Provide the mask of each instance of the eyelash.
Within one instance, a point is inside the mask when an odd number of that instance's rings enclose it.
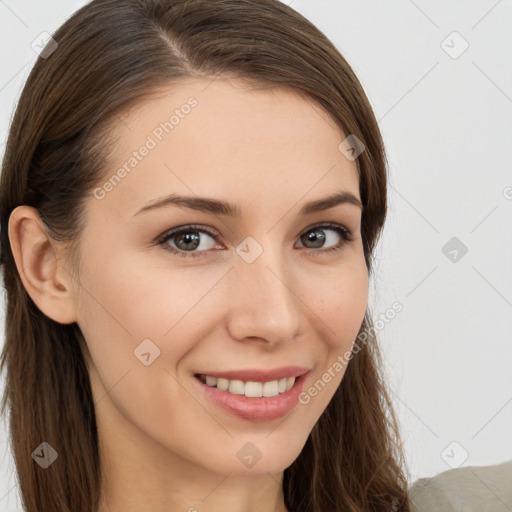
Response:
[[[162,236],[157,240],[157,244],[163,246],[164,250],[168,250],[172,253],[184,258],[192,258],[201,257],[206,251],[188,252],[176,249],[166,243],[167,241],[181,234],[192,232],[199,232],[209,234],[217,243],[217,234],[207,229],[193,225],[188,225],[168,232]],[[332,223],[323,223],[307,229],[304,234],[318,229],[322,229],[326,228],[335,231],[340,234],[343,240],[337,244],[327,249],[305,249],[309,252],[319,252],[325,255],[340,252],[345,246],[349,242],[353,240],[352,232],[348,229],[340,225]]]

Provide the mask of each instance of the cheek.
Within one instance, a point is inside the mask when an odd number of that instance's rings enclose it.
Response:
[[[194,311],[193,307],[210,287],[211,283],[204,283],[204,288],[186,286],[187,279],[183,270],[172,273],[172,279],[158,279],[164,273],[119,257],[84,268],[80,304],[79,325],[88,346],[94,368],[91,376],[95,399],[105,409],[103,414],[112,415],[118,414],[111,407],[111,402],[133,423],[145,430],[151,425],[156,429],[166,429],[170,421],[171,403],[179,410],[186,410],[190,397],[175,379],[175,366],[188,354],[194,339],[190,331]],[[109,400],[102,400],[108,394]],[[170,281],[174,287],[169,288]]]
[[[327,331],[325,338],[332,348],[342,348],[350,345],[357,335],[364,318],[367,307],[368,293],[368,275],[366,266],[363,261],[348,265],[338,272],[331,275],[324,293],[316,295],[316,310],[325,322]]]
[[[320,330],[319,337],[323,342],[315,352],[319,364],[315,374],[310,380],[299,398],[299,402],[310,411],[311,429],[316,420],[326,408],[343,379],[347,365],[351,358],[353,343],[358,334],[367,309],[368,287],[368,275],[365,263],[359,261],[332,272],[328,281],[329,285],[326,292],[322,294],[318,293],[311,298],[315,301],[314,311],[318,314],[316,324]]]
[[[150,351],[151,367],[172,368],[193,348],[200,326],[198,318],[209,320],[208,308],[211,301],[206,296],[223,275],[223,271],[205,270],[202,275],[198,275],[201,271],[197,268],[174,268],[151,265],[147,259],[123,257],[122,251],[102,261],[96,261],[84,267],[79,310],[79,325],[85,337],[95,364],[106,385],[120,376],[123,369],[143,366],[138,358]]]

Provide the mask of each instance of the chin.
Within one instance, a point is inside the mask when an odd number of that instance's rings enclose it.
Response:
[[[253,476],[264,476],[270,474],[278,474],[282,472],[292,464],[297,458],[301,452],[302,446],[298,446],[294,449],[289,445],[284,448],[282,443],[274,447],[268,439],[262,438],[254,439],[254,443],[250,441],[239,443],[240,447],[236,451],[235,457],[230,457],[220,462],[220,466],[222,466],[222,472],[236,474],[242,476],[252,475]],[[215,468],[219,472],[219,465]]]

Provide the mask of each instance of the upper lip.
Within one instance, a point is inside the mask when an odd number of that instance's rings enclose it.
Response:
[[[255,382],[267,382],[290,377],[298,377],[309,371],[309,368],[298,366],[287,366],[269,370],[267,369],[252,369],[223,371],[210,371],[202,372],[196,375],[206,375],[219,378],[223,378],[229,380],[240,380],[246,382],[250,381]]]

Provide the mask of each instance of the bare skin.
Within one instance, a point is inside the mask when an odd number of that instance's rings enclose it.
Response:
[[[360,231],[361,208],[347,202],[309,215],[298,215],[303,204],[345,190],[360,199],[356,162],[346,158],[337,147],[346,136],[317,104],[288,89],[252,88],[235,79],[191,80],[175,85],[121,117],[115,129],[119,138],[112,150],[109,179],[151,136],[157,143],[137,165],[100,198],[89,196],[79,282],[73,278],[59,244],[47,236],[36,210],[25,205],[15,209],[9,221],[9,237],[24,286],[41,311],[59,323],[77,322],[84,335],[99,432],[104,484],[99,512],[205,512],[287,512],[282,491],[283,471],[297,458],[309,435],[343,378],[345,366],[306,404],[298,403],[289,415],[272,421],[254,422],[234,416],[215,405],[198,386],[193,374],[225,370],[303,365],[310,370],[304,389],[310,388],[354,343],[367,307],[368,277]],[[147,203],[172,193],[224,200],[237,204],[242,212],[239,218],[171,206],[136,214]],[[192,96],[198,101],[171,131],[158,140],[153,131]],[[176,236],[159,245],[157,240],[173,228],[192,225],[188,232],[199,237],[200,244],[191,249]],[[147,367],[133,352],[148,338],[161,352]],[[250,468],[237,455],[246,443],[254,444],[262,457]],[[351,230],[353,239],[347,242],[335,229],[315,227],[328,221]],[[237,250],[240,246],[263,251],[249,264]],[[326,235],[323,245],[307,240],[308,232]],[[195,253],[198,257],[182,257],[165,248],[185,254]],[[340,243],[340,251],[324,252]],[[213,230],[214,238],[198,228]],[[249,236],[253,245],[244,245]]]

